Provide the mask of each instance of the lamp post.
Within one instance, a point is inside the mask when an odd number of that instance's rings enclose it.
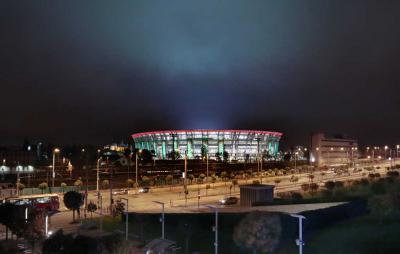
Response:
[[[209,180],[209,160],[208,151],[207,149],[206,158],[206,177],[208,183]]]
[[[128,215],[129,211],[128,200],[127,198],[119,198],[122,200],[126,201],[126,209],[125,216],[126,214],[125,232],[126,230],[125,235],[125,239],[128,240],[128,234],[129,230],[128,225],[128,220],[129,216]]]
[[[296,214],[290,214],[290,216],[297,218],[298,218],[299,226],[299,237],[300,238],[296,239],[296,243],[299,247],[299,254],[302,254],[303,252],[303,245],[305,244],[303,240],[302,233],[302,220],[307,219],[304,216]]]
[[[135,172],[136,170],[135,175],[135,179],[136,189],[139,185],[138,184],[138,153],[140,154],[141,152],[141,150],[137,151],[139,152],[135,152]]]
[[[297,158],[298,152],[295,152],[294,160],[295,162],[295,172],[297,172]]]
[[[187,186],[187,151],[185,151],[184,169],[184,183],[183,181],[184,186],[185,202],[185,207],[187,204],[187,193],[188,195]]]
[[[384,147],[384,159],[388,158],[387,157],[387,153],[388,147],[386,144]]]
[[[215,252],[213,253],[218,254],[218,207],[210,205],[205,206],[213,210],[214,210],[215,214],[215,224],[214,228],[215,234],[215,243],[214,241]]]
[[[99,192],[99,179],[100,181],[99,174],[100,162],[100,158],[98,158],[97,161],[97,165],[96,180],[96,191]]]
[[[162,218],[161,216],[160,221],[162,224],[162,239],[165,239],[165,216],[164,203],[159,201],[153,201],[153,202],[161,205],[162,207]]]
[[[52,186],[54,189],[55,175],[55,154],[60,152],[60,149],[56,148],[53,151],[53,159],[52,163],[53,161],[52,168]]]

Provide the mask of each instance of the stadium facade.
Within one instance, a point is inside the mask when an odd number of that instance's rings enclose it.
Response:
[[[239,161],[250,160],[254,160],[263,156],[264,159],[277,157],[279,143],[282,133],[269,131],[247,130],[167,130],[165,131],[157,131],[138,133],[132,135],[135,144],[135,148],[141,150],[146,149],[154,153],[156,159],[168,159],[168,155],[174,151],[179,153],[182,157],[186,152],[188,159],[203,158],[207,155],[209,159],[216,159],[220,156],[227,155],[229,160],[235,160]]]

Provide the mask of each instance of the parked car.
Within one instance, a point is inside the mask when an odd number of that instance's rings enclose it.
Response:
[[[128,189],[122,189],[118,190],[114,190],[113,193],[112,191],[113,195],[121,195],[128,194]]]
[[[231,196],[233,197],[225,197],[224,199],[220,200],[220,204],[225,205],[230,205],[237,204],[239,200],[237,197]]]
[[[150,189],[149,187],[142,187],[139,189],[139,193],[148,193]]]

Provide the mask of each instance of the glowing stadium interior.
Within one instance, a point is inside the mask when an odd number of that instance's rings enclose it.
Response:
[[[276,157],[278,151],[279,143],[282,133],[277,132],[250,130],[170,130],[166,131],[157,131],[138,133],[132,135],[136,149],[146,149],[154,153],[156,159],[167,159],[169,154],[173,151],[177,152],[181,155],[187,154],[188,159],[193,159],[207,156],[211,159],[216,159],[218,154],[222,157],[224,153],[228,156],[229,160],[243,161],[247,159],[253,160],[262,156],[264,159]]]

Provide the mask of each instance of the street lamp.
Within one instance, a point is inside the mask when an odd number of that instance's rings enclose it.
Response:
[[[294,160],[295,162],[295,173],[297,169],[297,158],[298,152],[295,152]]]
[[[161,220],[162,226],[162,239],[165,239],[165,216],[164,203],[159,201],[151,201],[153,202],[161,205],[162,207],[162,216],[160,220]]]
[[[213,253],[218,254],[218,207],[212,205],[208,205],[205,207],[209,207],[207,208],[214,210],[215,214],[215,224],[214,228],[215,234],[215,240],[214,244],[215,248],[215,252]]]
[[[141,154],[142,150],[140,150],[136,152],[135,155],[135,169],[136,173],[135,177],[136,187],[140,186],[138,184],[138,153]]]
[[[295,218],[298,218],[299,226],[299,237],[300,238],[296,239],[296,243],[299,247],[299,254],[302,254],[303,252],[303,245],[305,244],[303,240],[302,233],[302,220],[307,219],[303,216],[298,214],[291,214],[289,215]]]
[[[384,151],[384,158],[385,160],[387,156],[386,155],[388,148],[387,144],[386,146],[385,144]]]
[[[128,200],[127,198],[120,198],[120,200],[122,200],[126,201],[126,209],[125,216],[126,214],[126,219],[125,223],[126,222],[125,229],[126,233],[125,231],[125,237],[127,241],[128,239],[128,220],[129,216],[128,215],[129,211]]]
[[[101,160],[100,155],[100,149],[97,150],[98,154],[97,165],[96,180],[96,189],[98,193],[99,191],[99,179],[100,181],[99,176],[100,160]]]
[[[60,149],[56,148],[53,151],[53,157],[52,172],[52,186],[54,189],[55,175],[55,154],[60,152]]]

